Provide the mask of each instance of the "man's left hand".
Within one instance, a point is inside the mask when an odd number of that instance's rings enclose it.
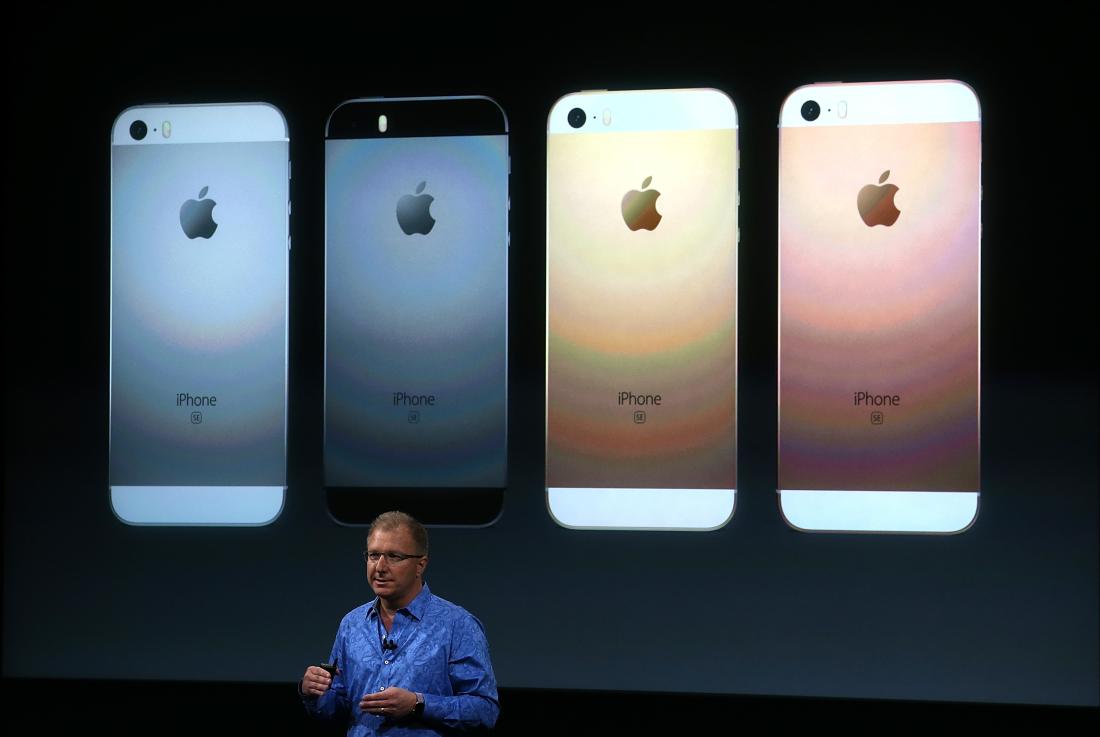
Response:
[[[399,687],[391,686],[381,691],[364,694],[359,703],[360,709],[365,712],[381,716],[393,718],[401,718],[411,713],[415,708],[417,701],[415,693]]]

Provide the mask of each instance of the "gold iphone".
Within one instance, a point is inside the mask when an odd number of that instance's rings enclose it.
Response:
[[[548,510],[555,521],[566,527],[588,529],[713,530],[724,525],[734,513],[736,489],[737,114],[731,99],[715,89],[576,92],[555,103],[548,119],[547,248],[546,484]]]

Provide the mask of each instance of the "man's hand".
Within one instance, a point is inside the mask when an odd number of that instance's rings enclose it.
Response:
[[[359,702],[360,709],[368,713],[393,718],[399,718],[409,715],[414,709],[417,702],[415,693],[399,687],[391,686],[381,691],[365,694]]]
[[[309,666],[306,670],[301,682],[301,691],[303,695],[314,696],[321,696],[328,690],[331,685],[332,678],[327,671],[317,666]],[[337,670],[337,674],[341,671]]]

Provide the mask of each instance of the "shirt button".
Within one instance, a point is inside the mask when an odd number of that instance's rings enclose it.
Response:
[[[385,659],[384,664],[390,664],[390,661]]]

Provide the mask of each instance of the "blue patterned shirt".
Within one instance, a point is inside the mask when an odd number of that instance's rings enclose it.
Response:
[[[333,678],[331,687],[321,697],[301,697],[309,713],[328,718],[341,717],[347,720],[349,736],[384,734],[390,736],[444,734],[454,729],[494,726],[499,713],[499,701],[485,634],[481,623],[462,607],[432,595],[426,583],[415,599],[395,614],[391,632],[386,633],[379,618],[377,598],[349,612],[341,621],[329,662],[336,662],[341,671]],[[365,694],[395,685],[424,695],[423,715],[391,718],[360,711],[359,700]],[[383,649],[384,634],[397,649]]]

